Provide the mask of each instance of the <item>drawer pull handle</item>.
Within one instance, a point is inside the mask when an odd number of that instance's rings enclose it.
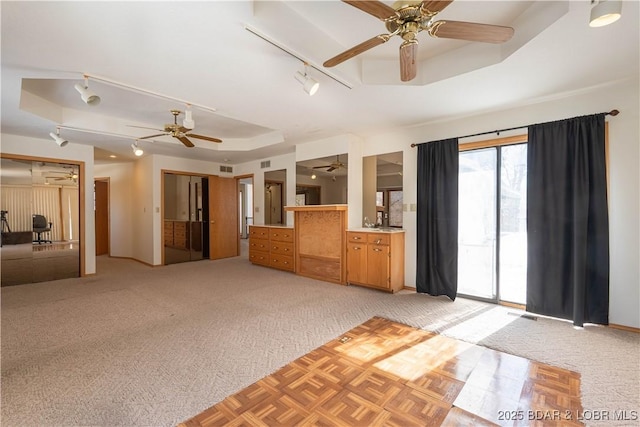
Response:
[[[383,250],[379,248],[373,248],[373,250],[377,252],[381,252]]]
[[[354,237],[353,236],[353,240],[359,240],[362,238],[360,237],[356,237],[358,236]]]
[[[377,239],[375,242],[375,244],[380,244],[382,240],[381,239]]]
[[[360,247],[353,247],[354,250],[359,250],[362,248]]]

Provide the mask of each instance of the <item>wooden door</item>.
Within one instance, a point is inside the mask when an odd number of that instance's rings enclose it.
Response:
[[[94,180],[95,202],[95,233],[96,255],[109,255],[109,249],[109,182],[105,180]]]
[[[209,207],[210,259],[216,259],[239,256],[238,191],[236,178],[224,178],[216,176],[209,176]]]

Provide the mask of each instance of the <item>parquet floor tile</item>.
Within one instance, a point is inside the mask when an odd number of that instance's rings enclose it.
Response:
[[[321,347],[312,351],[181,424],[180,427],[243,426],[367,426],[407,427],[418,426],[582,426],[571,415],[582,411],[580,395],[580,377],[578,373],[503,353],[425,331],[378,317],[374,317]]]

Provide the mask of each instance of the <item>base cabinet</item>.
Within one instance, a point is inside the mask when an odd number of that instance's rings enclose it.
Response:
[[[294,232],[293,228],[278,226],[249,226],[249,258],[252,263],[256,264],[288,271],[295,271],[294,256]]]
[[[355,284],[392,292],[400,291],[404,286],[404,232],[383,232],[377,231],[373,232],[349,231],[347,235],[347,283]]]

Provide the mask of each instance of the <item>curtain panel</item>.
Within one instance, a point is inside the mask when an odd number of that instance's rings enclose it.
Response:
[[[529,126],[527,194],[528,269],[527,276],[527,311],[573,320],[574,325],[581,326],[586,322],[608,324],[609,288],[609,243],[604,113],[565,120]]]
[[[458,139],[454,138],[418,145],[417,186],[417,263],[416,284],[417,292],[438,296],[445,295],[454,301],[457,294],[458,260],[458,172],[459,156]]]

